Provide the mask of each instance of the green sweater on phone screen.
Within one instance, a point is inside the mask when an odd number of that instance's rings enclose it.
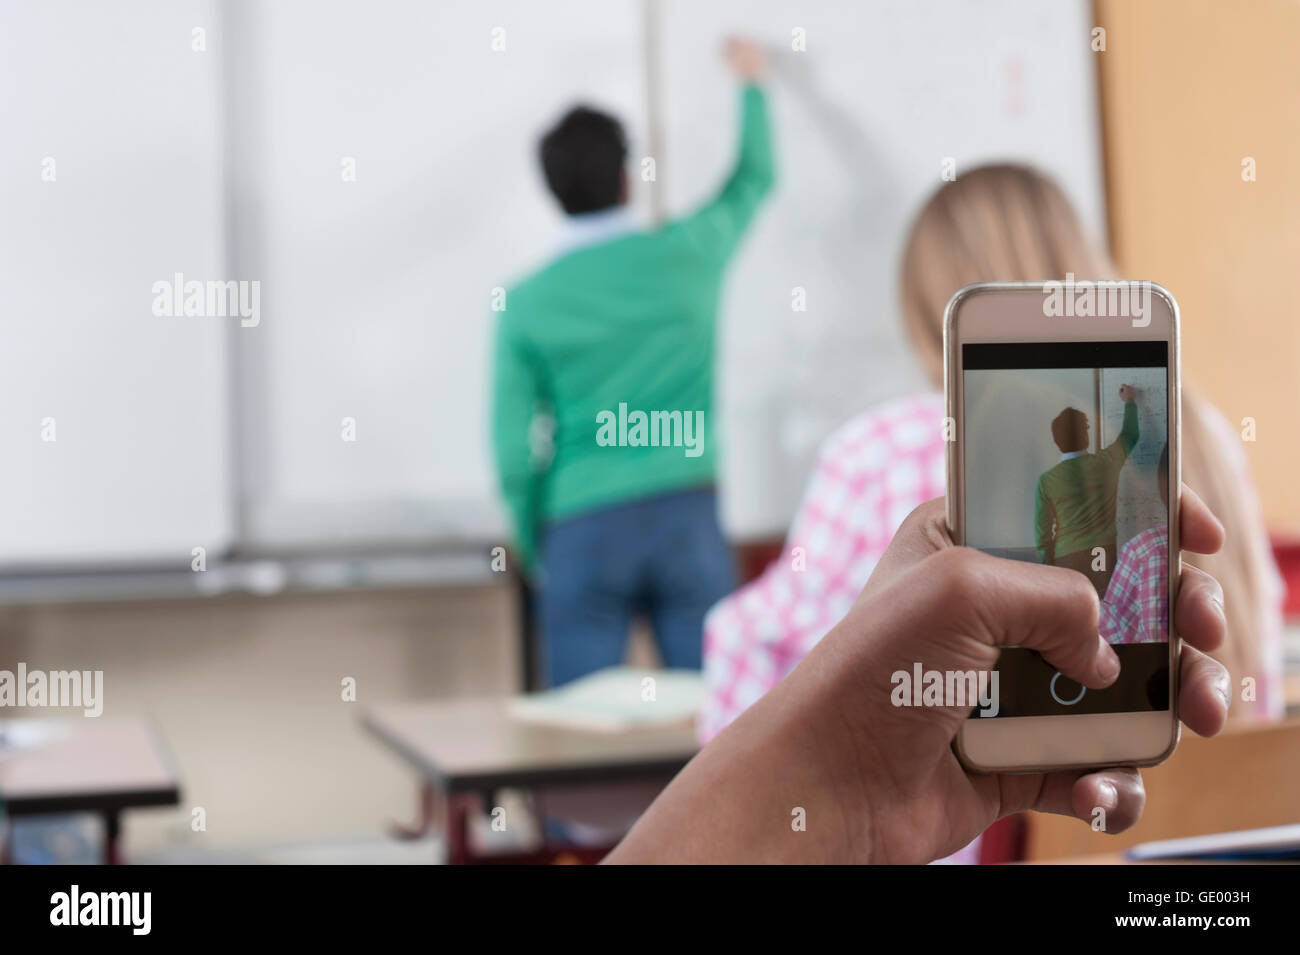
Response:
[[[1121,431],[1112,443],[1097,453],[1086,453],[1059,462],[1040,477],[1036,490],[1034,521],[1037,548],[1041,560],[1049,563],[1064,556],[1102,546],[1113,547],[1116,535],[1116,505],[1120,471],[1139,438],[1139,423],[1136,403],[1125,402]]]

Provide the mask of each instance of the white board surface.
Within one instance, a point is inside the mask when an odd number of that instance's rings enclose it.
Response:
[[[181,274],[205,280],[222,278],[221,147],[218,124],[219,70],[215,54],[194,51],[193,28],[216,26],[209,2],[99,4],[52,0],[38,4],[6,3],[0,10],[0,93],[4,146],[0,151],[0,321],[0,446],[5,451],[0,476],[0,566],[38,569],[76,564],[145,563],[189,569],[194,546],[220,553],[232,529],[228,467],[227,320],[153,315],[153,283]]]
[[[574,101],[591,102],[626,118],[635,161],[647,153],[639,2],[389,4],[347,14],[298,1],[258,9],[266,136],[244,159],[258,170],[267,215],[268,317],[258,337],[266,379],[256,418],[267,430],[253,501],[257,528],[270,540],[411,535],[482,536],[501,528],[487,443],[491,290],[544,263],[556,247],[561,221],[535,167],[538,133]],[[875,402],[922,386],[900,334],[895,277],[905,224],[952,156],[959,172],[982,161],[1011,158],[1038,164],[1061,179],[1092,228],[1100,232],[1102,203],[1087,3],[1044,5],[1027,0],[814,4],[666,1],[661,3],[665,142],[654,185],[636,181],[635,207],[646,214],[650,188],[662,189],[670,214],[684,214],[716,188],[735,154],[736,87],[718,59],[723,36],[739,28],[772,44],[776,74],[771,85],[780,182],[731,271],[723,298],[717,414],[721,416],[724,520],[733,536],[779,533],[793,511],[818,444],[836,426]],[[340,182],[340,160],[356,157],[356,182]],[[356,419],[357,441],[339,440],[343,417]],[[795,286],[806,289],[807,312],[790,310]],[[790,50],[794,29],[805,30],[806,52]]]
[[[6,215],[40,220],[40,229],[5,228],[0,306],[15,332],[0,358],[4,438],[16,465],[0,472],[9,531],[0,541],[0,561],[161,559],[229,541],[237,506],[244,543],[271,548],[412,540],[499,540],[503,526],[487,444],[492,290],[545,263],[558,244],[561,219],[536,170],[536,138],[566,107],[583,100],[623,116],[636,158],[647,150],[641,3],[634,0],[334,3],[233,1],[227,4],[149,2],[111,11],[64,2],[7,10],[0,40],[10,113],[2,162]],[[736,92],[718,57],[724,35],[741,30],[772,45],[776,61],[771,90],[780,184],[734,263],[723,297],[718,388],[724,520],[734,537],[780,533],[793,511],[819,441],[869,404],[921,386],[899,332],[895,272],[905,224],[952,156],[960,171],[991,158],[1030,161],[1057,175],[1097,233],[1103,210],[1088,3],[1020,1],[821,3],[661,0],[665,142],[655,184],[635,182],[634,208],[646,214],[655,187],[671,215],[686,213],[718,186],[735,153]],[[262,282],[261,324],[244,330],[210,320],[164,323],[148,314],[148,283],[176,272]],[[190,29],[210,22],[218,47],[205,57],[190,50]],[[58,156],[59,183],[47,188],[38,179],[42,155]],[[39,421],[58,418],[57,447],[39,442]],[[807,312],[790,310],[793,287],[806,289]],[[790,50],[794,30],[804,30],[806,51]],[[348,418],[357,440],[342,440]]]

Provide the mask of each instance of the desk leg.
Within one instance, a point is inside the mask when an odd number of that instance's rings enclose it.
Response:
[[[466,865],[471,863],[473,856],[469,840],[469,816],[478,806],[478,797],[471,793],[449,793],[445,799],[444,838],[447,865]]]
[[[103,816],[105,828],[104,855],[104,865],[119,865],[122,861],[120,846],[121,824],[120,812],[115,810],[105,811]]]
[[[388,826],[391,837],[401,840],[414,840],[422,838],[427,834],[436,822],[440,807],[438,790],[430,783],[421,784],[419,799],[419,814],[414,825],[408,826],[398,823],[392,823]]]
[[[522,689],[525,693],[535,692],[541,688],[541,679],[536,617],[536,594],[526,578],[521,575],[517,579],[517,604],[520,621],[520,649]]]

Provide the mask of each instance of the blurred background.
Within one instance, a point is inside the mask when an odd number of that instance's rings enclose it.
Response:
[[[436,775],[373,708],[431,701],[503,699],[535,687],[528,602],[515,574],[493,570],[492,553],[508,543],[488,446],[492,294],[548,259],[562,218],[536,167],[537,136],[575,101],[589,102],[624,118],[632,163],[654,156],[656,180],[632,176],[632,206],[647,219],[691,210],[723,177],[735,150],[735,86],[717,55],[724,36],[740,31],[767,45],[779,185],[727,276],[721,313],[717,409],[724,437],[719,488],[724,529],[749,575],[779,548],[822,439],[861,409],[923,386],[899,321],[897,277],[906,224],[952,162],[957,173],[991,159],[1027,162],[1053,175],[1127,276],[1161,282],[1179,298],[1185,371],[1242,435],[1282,571],[1296,567],[1300,330],[1289,277],[1300,252],[1300,6],[1286,0],[748,2],[668,0],[277,2],[0,0],[0,209],[0,443],[0,669],[103,670],[105,721],[150,728],[155,785],[147,799],[63,778],[100,753],[107,776],[134,757],[104,757],[132,734],[79,743],[80,715],[13,710],[0,716],[71,720],[72,730],[10,736],[0,755],[0,798],[10,802],[10,857],[22,861],[97,858],[108,835],[128,861],[434,861],[450,854],[445,825],[394,827],[447,809],[422,782]],[[155,315],[153,284],[176,276],[261,283],[259,320]],[[524,839],[476,814],[468,822],[478,843]],[[19,771],[17,750],[54,755]],[[516,805],[480,779],[487,805]],[[466,761],[487,740],[465,731]],[[654,665],[643,639],[631,659]],[[1290,676],[1300,660],[1288,631]]]

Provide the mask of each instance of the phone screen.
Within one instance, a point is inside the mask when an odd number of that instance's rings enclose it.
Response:
[[[1067,568],[1088,578],[1101,600],[1100,632],[1113,646],[1122,665],[1119,679],[1105,690],[1088,689],[1059,673],[1034,651],[1016,647],[1004,649],[999,657],[999,718],[1163,710],[1169,708],[1169,570],[1172,558],[1169,530],[1168,345],[1166,341],[963,343],[965,543],[995,556]]]

